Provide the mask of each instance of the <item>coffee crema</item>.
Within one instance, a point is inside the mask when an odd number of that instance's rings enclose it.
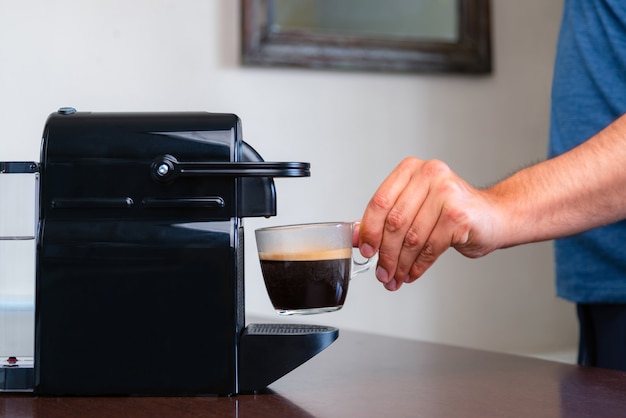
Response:
[[[260,260],[287,261],[308,261],[327,260],[348,258],[352,258],[352,250],[349,248],[339,248],[341,249],[323,250],[300,250],[297,252],[281,252],[279,253],[259,252],[259,256]]]

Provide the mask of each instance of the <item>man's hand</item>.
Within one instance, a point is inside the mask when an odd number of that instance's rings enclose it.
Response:
[[[485,191],[474,188],[454,173],[445,163],[436,160],[426,161],[415,158],[407,158],[399,164],[383,182],[368,204],[360,224],[357,244],[363,256],[372,257],[378,252],[379,256],[376,276],[388,290],[397,290],[404,283],[413,282],[423,274],[447,248],[453,247],[466,256],[474,258],[482,256],[498,248],[502,221],[495,200]]]

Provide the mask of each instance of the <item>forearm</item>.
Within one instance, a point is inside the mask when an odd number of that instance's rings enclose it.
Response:
[[[485,191],[489,199],[493,199],[501,209],[502,241],[499,246],[506,247],[523,243],[552,239],[566,236],[626,218],[626,116],[622,116],[602,131],[581,145],[564,154],[522,170]]]

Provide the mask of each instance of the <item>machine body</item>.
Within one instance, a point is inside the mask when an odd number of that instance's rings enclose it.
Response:
[[[319,352],[338,337],[335,328],[269,324],[247,326],[245,318],[243,217],[272,216],[276,213],[275,177],[301,177],[310,175],[309,163],[268,163],[242,139],[241,122],[236,115],[199,112],[163,113],[93,113],[62,109],[49,117],[44,129],[40,162],[39,223],[37,231],[34,365],[32,370],[15,368],[4,370],[5,386],[31,386],[34,393],[44,395],[230,395],[262,388]],[[285,348],[293,358],[286,359]]]

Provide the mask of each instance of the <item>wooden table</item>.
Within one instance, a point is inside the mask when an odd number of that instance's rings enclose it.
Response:
[[[0,416],[16,418],[37,417],[55,418],[86,417],[304,417],[605,417],[626,416],[626,373],[601,369],[587,368],[536,359],[344,331],[340,331],[339,339],[323,352],[270,386],[266,393],[225,397],[150,398],[145,397],[91,398],[38,398],[31,395],[0,394]]]

